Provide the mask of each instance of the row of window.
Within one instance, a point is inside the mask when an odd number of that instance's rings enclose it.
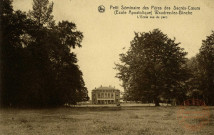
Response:
[[[114,100],[98,100],[98,104],[111,104],[115,103]]]
[[[113,93],[98,93],[98,98],[113,98],[114,97]]]
[[[98,92],[117,92],[119,90],[95,90]]]

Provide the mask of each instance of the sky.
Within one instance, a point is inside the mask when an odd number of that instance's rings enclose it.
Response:
[[[176,37],[176,42],[181,42],[180,46],[188,53],[187,57],[190,58],[196,55],[199,51],[203,40],[210,35],[212,30],[214,30],[214,0],[53,0],[54,4],[53,15],[56,22],[66,20],[74,22],[77,26],[77,30],[83,32],[84,37],[82,43],[82,48],[78,48],[73,50],[77,55],[79,68],[83,73],[83,77],[90,96],[91,96],[91,92],[95,87],[106,86],[111,86],[123,91],[123,87],[119,86],[123,83],[119,79],[115,77],[117,72],[114,68],[115,64],[119,62],[119,54],[127,51],[130,46],[130,41],[132,41],[134,37],[134,32],[149,32],[158,27],[163,33],[168,35],[170,39]],[[176,6],[180,7],[185,6],[200,7],[200,10],[193,12],[193,15],[170,16],[166,19],[139,19],[133,15],[114,15],[114,11],[109,8],[112,6],[122,6],[120,5],[129,6],[149,6],[147,7],[156,6],[162,7],[167,6],[171,7]],[[29,11],[32,7],[32,0],[14,0],[13,5],[15,10]],[[98,12],[98,8],[101,4],[105,7],[105,12],[103,13]]]

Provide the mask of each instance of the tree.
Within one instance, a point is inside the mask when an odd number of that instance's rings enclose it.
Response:
[[[131,46],[128,51],[124,54],[120,54],[120,60],[123,64],[116,64],[116,68],[119,72],[116,76],[123,81],[122,85],[131,100],[141,101],[145,100],[149,101],[153,100],[156,106],[159,106],[160,98],[173,99],[171,98],[179,99],[184,98],[185,94],[185,82],[188,78],[187,69],[185,65],[186,59],[185,57],[187,53],[183,51],[184,49],[179,47],[179,43],[175,43],[175,39],[170,39],[158,29],[156,29],[151,32],[145,33],[135,33],[135,37],[131,42]]]
[[[1,83],[0,96],[2,106],[27,107],[52,107],[62,105],[66,103],[75,104],[76,102],[88,100],[88,92],[82,77],[83,75],[77,64],[77,59],[75,54],[71,52],[71,48],[80,47],[83,36],[83,34],[76,29],[76,25],[74,23],[66,21],[59,22],[56,26],[54,22],[52,14],[53,3],[49,5],[48,0],[34,0],[33,11],[30,11],[30,17],[26,15],[26,13],[19,11],[13,11],[12,2],[9,0],[3,0],[1,6],[2,6],[1,19]]]
[[[36,21],[36,24],[41,27],[42,26],[53,26],[54,24],[52,12],[53,10],[53,2],[51,3],[49,3],[49,0],[33,0],[33,10],[29,12],[29,14],[32,20]]]
[[[214,94],[214,89],[213,91],[214,85],[214,31],[211,32],[213,33],[209,36],[207,36],[206,40],[204,40],[202,41],[202,45],[200,49],[198,56],[197,54],[198,67],[200,75],[198,78],[201,83],[200,84],[199,89],[203,90],[204,98],[206,100],[207,104],[212,105],[214,105],[214,98],[213,100]]]
[[[35,60],[35,68],[40,70],[35,74],[37,78],[41,78],[43,79],[38,79],[36,85],[39,86],[40,90],[37,89],[37,93],[40,93],[35,95],[40,95],[42,103],[48,103],[48,105],[61,105],[65,103],[69,103],[74,104],[79,101],[85,100],[88,96],[87,94],[87,90],[84,86],[84,82],[82,78],[82,73],[79,69],[77,64],[77,59],[75,54],[71,52],[71,48],[75,48],[76,46],[81,47],[81,42],[83,37],[82,33],[76,30],[76,26],[74,23],[66,21],[59,22],[57,26],[52,22],[54,22],[52,14],[53,3],[50,5],[48,0],[43,1],[39,0],[34,0],[33,9],[30,13],[30,17],[34,20],[39,28],[34,30],[39,34],[33,35],[36,39],[29,48],[31,52],[34,52],[33,60]],[[76,95],[81,95],[78,99]],[[44,75],[45,73],[45,77],[41,77]],[[39,96],[35,96],[36,98]],[[35,81],[32,82],[35,83]]]
[[[1,88],[0,93],[1,105],[9,106],[10,105],[17,102],[20,98],[20,84],[21,76],[20,76],[22,71],[21,67],[22,63],[22,57],[24,52],[23,48],[22,43],[24,40],[20,37],[26,33],[28,32],[29,28],[33,26],[33,22],[29,19],[27,19],[27,15],[20,11],[14,11],[13,9],[11,0],[4,0],[2,1],[1,2],[1,12],[0,16],[1,24],[0,36],[1,40],[1,53],[0,51],[1,57]],[[16,95],[18,96],[13,96]]]
[[[198,59],[197,60],[198,55],[195,56],[187,60],[187,67],[189,70],[190,76],[188,80],[186,81],[186,85],[188,90],[187,93],[186,93],[189,98],[198,98],[196,99],[202,98],[200,99],[204,98],[202,96],[203,91],[200,89],[200,85],[201,83],[200,79],[199,79],[201,75],[200,72],[199,68]]]

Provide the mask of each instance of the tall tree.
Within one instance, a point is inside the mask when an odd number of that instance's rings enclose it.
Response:
[[[27,19],[27,15],[20,11],[14,11],[12,5],[12,1],[10,0],[2,0],[0,6],[1,4],[1,10],[0,17],[1,25],[0,29],[1,37],[0,35],[1,41],[1,53],[0,51],[1,57],[1,84],[2,82],[0,93],[1,104],[4,105],[8,106],[9,105],[19,103],[16,101],[20,100],[20,92],[21,94],[20,84],[22,72],[22,57],[25,52],[22,45],[23,45],[24,39],[20,38],[24,35],[29,32],[30,26],[32,29],[33,25],[33,22],[29,19]]]
[[[32,19],[33,20],[37,22],[35,23],[39,26],[52,26],[54,25],[53,14],[52,16],[53,8],[53,2],[51,3],[49,3],[49,0],[33,0],[33,10],[29,12],[29,14]]]
[[[145,100],[149,101],[153,100],[156,106],[159,106],[160,98],[163,97],[168,99],[173,98],[180,99],[184,97],[185,93],[184,82],[188,77],[187,70],[185,66],[186,59],[185,57],[187,53],[183,51],[184,49],[179,47],[179,43],[175,43],[175,39],[170,39],[158,29],[156,29],[151,32],[145,33],[135,33],[135,37],[131,42],[131,46],[128,51],[124,54],[120,54],[120,59],[122,63],[120,64],[116,64],[116,68],[119,72],[116,76],[123,81],[123,86],[127,94],[131,100],[136,100],[141,101]]]
[[[199,88],[203,91],[204,97],[206,101],[209,105],[214,105],[214,98],[213,100],[214,94],[214,58],[214,31],[211,32],[213,33],[209,36],[207,36],[206,40],[203,40],[202,42],[202,46],[201,46],[199,54],[197,56],[199,72],[200,74],[199,79],[201,83]]]
[[[36,39],[35,43],[31,46],[31,51],[35,52],[34,58],[39,64],[35,65],[38,67],[35,69],[40,69],[39,72],[40,76],[46,75],[43,79],[39,79],[37,84],[39,84],[41,90],[37,91],[44,97],[44,101],[48,101],[48,103],[52,104],[75,103],[78,101],[84,100],[87,96],[87,90],[84,86],[84,82],[82,78],[82,74],[77,64],[77,59],[75,54],[71,52],[71,48],[81,47],[81,42],[83,37],[82,33],[76,30],[76,26],[74,23],[66,21],[59,22],[57,26],[54,23],[53,17],[52,15],[53,3],[49,4],[49,0],[34,0],[33,9],[30,13],[30,17],[34,20],[39,27],[38,31],[39,35],[34,35]],[[79,100],[77,100],[77,93],[85,93]]]
[[[1,6],[2,6],[1,19],[1,74],[2,83],[0,91],[0,96],[1,104],[5,106],[46,107],[62,105],[66,103],[76,104],[76,102],[88,100],[88,95],[81,72],[77,63],[77,59],[75,54],[71,52],[71,48],[81,47],[81,42],[83,37],[82,33],[76,30],[76,26],[74,23],[66,21],[59,22],[59,24],[55,26],[52,14],[53,3],[49,4],[48,0],[34,0],[33,11],[30,11],[30,18],[24,13],[20,11],[13,11],[11,0],[3,0]]]
[[[197,60],[198,55],[197,53],[197,55],[187,60],[187,67],[189,70],[190,76],[188,80],[186,82],[187,89],[188,89],[187,93],[186,93],[189,98],[195,98],[200,99],[198,98],[202,99],[203,98],[202,95],[203,91],[200,88],[201,82],[200,77],[201,79],[201,75],[200,73],[198,59]]]

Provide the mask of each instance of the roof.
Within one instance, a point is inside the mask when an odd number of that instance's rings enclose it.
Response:
[[[96,90],[118,90],[118,91],[120,90],[113,88],[115,87],[105,87],[101,86],[101,87],[93,89],[93,91]]]

